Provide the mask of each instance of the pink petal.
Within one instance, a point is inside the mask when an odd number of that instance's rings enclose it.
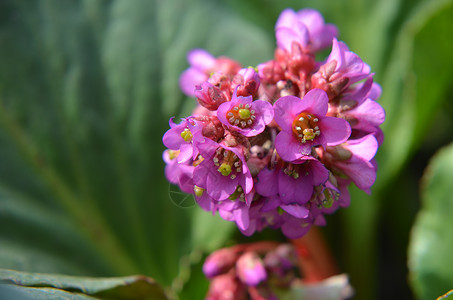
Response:
[[[288,132],[292,132],[292,123],[295,117],[303,111],[308,108],[307,102],[303,101],[299,98],[294,96],[285,96],[278,99],[274,104],[274,118],[277,123],[283,130]]]
[[[328,110],[328,98],[327,94],[324,90],[318,89],[312,89],[304,96],[302,100],[307,107],[307,111],[311,113],[321,117],[325,116]]]
[[[278,180],[279,192],[281,199],[283,203],[288,204],[294,203],[303,204],[309,201],[312,195],[313,191],[313,187],[310,182],[311,180],[302,174],[299,175],[302,176],[297,179],[287,175],[280,171]]]
[[[359,139],[349,140],[343,147],[352,152],[354,156],[360,157],[364,160],[369,161],[374,158],[378,148],[378,143],[375,137],[371,134]]]
[[[215,66],[216,60],[214,56],[212,55],[207,51],[203,49],[192,49],[187,55],[187,59],[190,65],[202,71],[207,72]]]
[[[194,97],[195,95],[195,85],[199,85],[208,79],[208,75],[207,75],[203,72],[197,69],[193,68],[187,68],[181,75],[179,79],[179,85],[184,94],[185,94],[190,97]]]
[[[281,131],[276,138],[276,142],[275,147],[278,153],[283,160],[288,161],[292,161],[296,160],[302,156],[311,153],[311,145],[306,145],[309,143],[301,144],[294,138],[292,134],[288,134],[286,131]]]
[[[277,194],[278,192],[278,187],[277,183],[278,177],[278,171],[276,170],[270,170],[266,168],[262,170],[261,170],[259,174],[258,175],[258,181],[256,185],[255,186],[256,192],[263,196],[272,196]]]
[[[280,207],[288,213],[297,218],[304,219],[302,218],[307,218],[309,215],[309,210],[303,206],[301,205],[294,204],[290,204],[288,205],[280,205]]]
[[[346,141],[349,137],[351,133],[351,129],[349,124],[346,120],[338,118],[332,117],[325,117],[320,120],[319,125],[321,133],[328,145],[335,145],[340,144]]]

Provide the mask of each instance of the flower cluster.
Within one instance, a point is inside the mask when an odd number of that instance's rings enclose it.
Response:
[[[207,257],[203,266],[203,270],[205,274],[210,280],[210,287],[206,299],[278,299],[274,291],[277,290],[287,290],[295,281],[299,281],[297,266],[297,255],[293,247],[288,244],[280,244],[269,242],[262,242],[253,244],[237,245],[233,247],[220,249],[214,252]]]
[[[287,8],[282,12],[275,26],[277,44],[274,59],[252,68],[242,68],[238,62],[224,57],[216,58],[204,50],[192,50],[188,56],[190,67],[180,77],[180,86],[187,95],[196,97],[198,102],[193,114],[177,124],[170,120],[170,128],[163,137],[163,143],[168,148],[164,153],[167,179],[185,192],[193,193],[197,202],[203,209],[216,213],[226,220],[235,222],[243,234],[250,235],[266,227],[280,228],[287,237],[294,238],[304,235],[313,224],[321,225],[325,223],[324,215],[349,205],[348,185],[352,182],[359,188],[369,193],[376,178],[377,166],[373,157],[384,139],[380,126],[385,118],[385,111],[376,101],[381,92],[379,85],[373,82],[373,74],[368,66],[342,42],[336,39],[338,32],[335,26],[325,23],[320,13],[309,8],[296,12]],[[331,47],[330,55],[322,61],[316,61],[317,52]]]

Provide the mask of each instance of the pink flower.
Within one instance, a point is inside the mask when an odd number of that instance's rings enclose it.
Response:
[[[241,187],[240,191],[242,198],[238,197],[230,197],[230,201],[221,201],[217,206],[218,211],[220,216],[225,220],[230,221],[234,221],[242,232],[246,232],[249,228],[250,224],[250,214],[249,216],[250,205],[254,194],[250,193],[246,198],[244,193]]]
[[[376,166],[373,160],[375,154],[378,148],[378,143],[375,137],[371,134],[359,139],[349,140],[345,143],[334,147],[327,147],[327,151],[323,155],[322,159],[324,163],[337,172],[345,175],[355,183],[358,188],[370,194],[370,187],[373,185],[376,178]]]
[[[166,163],[165,172],[166,178],[172,183],[178,185],[181,190],[186,193],[191,193],[193,188],[193,171],[194,167],[187,162],[182,163],[178,163],[177,159],[180,151],[168,150],[168,149],[163,152],[163,159]]]
[[[327,95],[323,90],[315,89],[308,92],[303,99],[293,96],[285,96],[276,101],[274,105],[275,120],[282,130],[277,136],[275,147],[278,153],[283,160],[291,162],[311,153],[312,147],[320,145],[322,146],[339,144],[347,140],[351,132],[350,126],[345,120],[338,118],[326,116],[328,108],[328,100]]]
[[[217,111],[217,117],[227,127],[238,132],[247,137],[255,136],[263,132],[266,125],[270,123],[273,119],[274,114],[272,106],[268,101],[258,100],[253,101],[252,96],[245,97],[237,96],[235,92],[231,101],[221,104]]]
[[[350,51],[344,42],[338,42],[337,39],[333,39],[332,51],[326,61],[312,77],[311,82],[312,88],[319,88],[326,91],[330,99],[334,98],[344,91],[350,85],[368,77],[370,73],[370,67],[362,61],[358,55]]]
[[[181,163],[185,162],[192,158],[195,159],[198,154],[197,145],[204,140],[202,133],[202,125],[193,118],[190,117],[182,120],[180,124],[175,124],[172,117],[169,122],[171,128],[164,134],[163,139],[163,144],[168,148],[174,150],[180,150],[180,153],[178,157],[178,162]]]
[[[207,194],[215,200],[224,200],[231,196],[239,185],[243,188],[247,195],[253,188],[253,180],[250,172],[247,166],[246,160],[241,149],[236,147],[228,147],[224,145],[213,142],[212,140],[206,139],[199,147],[200,153],[204,159],[194,170],[193,177],[194,184],[206,190]]]
[[[277,43],[278,47],[284,49],[289,52],[291,52],[292,43],[295,42],[299,44],[304,48],[308,48],[313,52],[319,51],[328,46],[332,43],[332,39],[337,36],[338,32],[336,26],[329,24],[325,24],[322,16],[318,11],[311,9],[304,9],[297,12],[291,9],[286,9],[280,14],[275,27]]]
[[[329,174],[327,169],[319,161],[312,157],[308,156],[296,162],[298,164],[289,164],[283,168],[277,168],[273,170],[263,169],[258,175],[258,181],[255,185],[256,191],[260,194],[267,197],[276,195],[280,195],[281,205],[300,204],[304,204],[308,202],[312,196],[314,187],[322,184],[327,181]],[[295,209],[292,207],[288,207],[288,209]],[[285,207],[281,207],[285,210]]]
[[[194,49],[188,53],[187,58],[191,66],[181,74],[179,81],[180,89],[188,96],[193,97],[195,86],[200,84],[207,80],[208,80],[210,73],[218,71],[230,75],[234,75],[241,68],[239,63],[231,59],[223,57],[216,58],[204,49]]]

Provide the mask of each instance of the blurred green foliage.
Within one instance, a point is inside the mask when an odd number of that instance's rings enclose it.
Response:
[[[383,127],[386,139],[377,156],[379,166],[378,179],[370,197],[352,188],[352,206],[330,217],[325,231],[342,271],[348,272],[359,299],[412,299],[407,282],[406,252],[410,229],[419,206],[418,182],[429,158],[443,145],[451,141],[453,128],[453,63],[451,30],[453,26],[453,0],[397,0],[283,1],[261,0],[240,1],[176,0],[2,0],[0,4],[0,268],[24,271],[90,276],[117,276],[143,274],[154,278],[164,286],[170,295],[179,294],[181,299],[200,299],[206,291],[207,282],[200,272],[202,256],[221,246],[245,240],[231,224],[200,210],[191,199],[180,195],[164,179],[161,137],[168,127],[168,117],[188,115],[196,102],[184,97],[178,88],[178,75],[187,67],[186,52],[193,48],[204,48],[216,55],[229,56],[248,66],[272,59],[274,45],[273,26],[282,9],[312,7],[320,10],[327,22],[338,25],[341,39],[370,65],[384,91],[380,101],[388,114]],[[451,266],[451,256],[440,256],[437,242],[425,244],[423,236],[424,221],[421,216],[412,235],[411,261],[420,261],[417,268],[411,268],[411,283],[418,297],[439,296],[446,291],[428,290],[429,276],[424,276],[425,257],[418,257],[417,245],[425,246],[425,253],[437,253],[437,258]],[[442,195],[443,207],[450,207],[453,200],[446,184],[434,189]],[[257,238],[281,238],[278,233],[266,231]],[[439,178],[452,178],[450,169]],[[440,211],[428,211],[435,220]],[[435,274],[443,270],[429,269]]]

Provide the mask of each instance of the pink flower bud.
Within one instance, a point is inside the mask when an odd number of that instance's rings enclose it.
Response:
[[[231,86],[233,89],[237,87],[237,96],[251,96],[255,95],[258,90],[260,84],[260,80],[258,74],[253,68],[250,67],[245,69],[241,69],[234,78]]]
[[[230,248],[225,248],[216,251],[212,253],[207,257],[203,266],[203,271],[207,278],[212,278],[220,274],[228,272],[232,268],[235,263],[237,258],[237,254]]]
[[[247,291],[246,286],[235,277],[233,273],[227,273],[215,277],[211,282],[208,293],[205,299],[208,300],[247,300]]]
[[[254,252],[247,252],[242,255],[238,259],[236,264],[237,270],[237,274],[241,281],[250,286],[254,286],[258,285],[262,281],[266,280],[267,276],[263,263],[259,256]]]
[[[220,89],[208,82],[205,82],[195,87],[195,95],[200,105],[201,105],[208,109],[213,111],[217,109],[221,103],[228,101],[227,99]]]

